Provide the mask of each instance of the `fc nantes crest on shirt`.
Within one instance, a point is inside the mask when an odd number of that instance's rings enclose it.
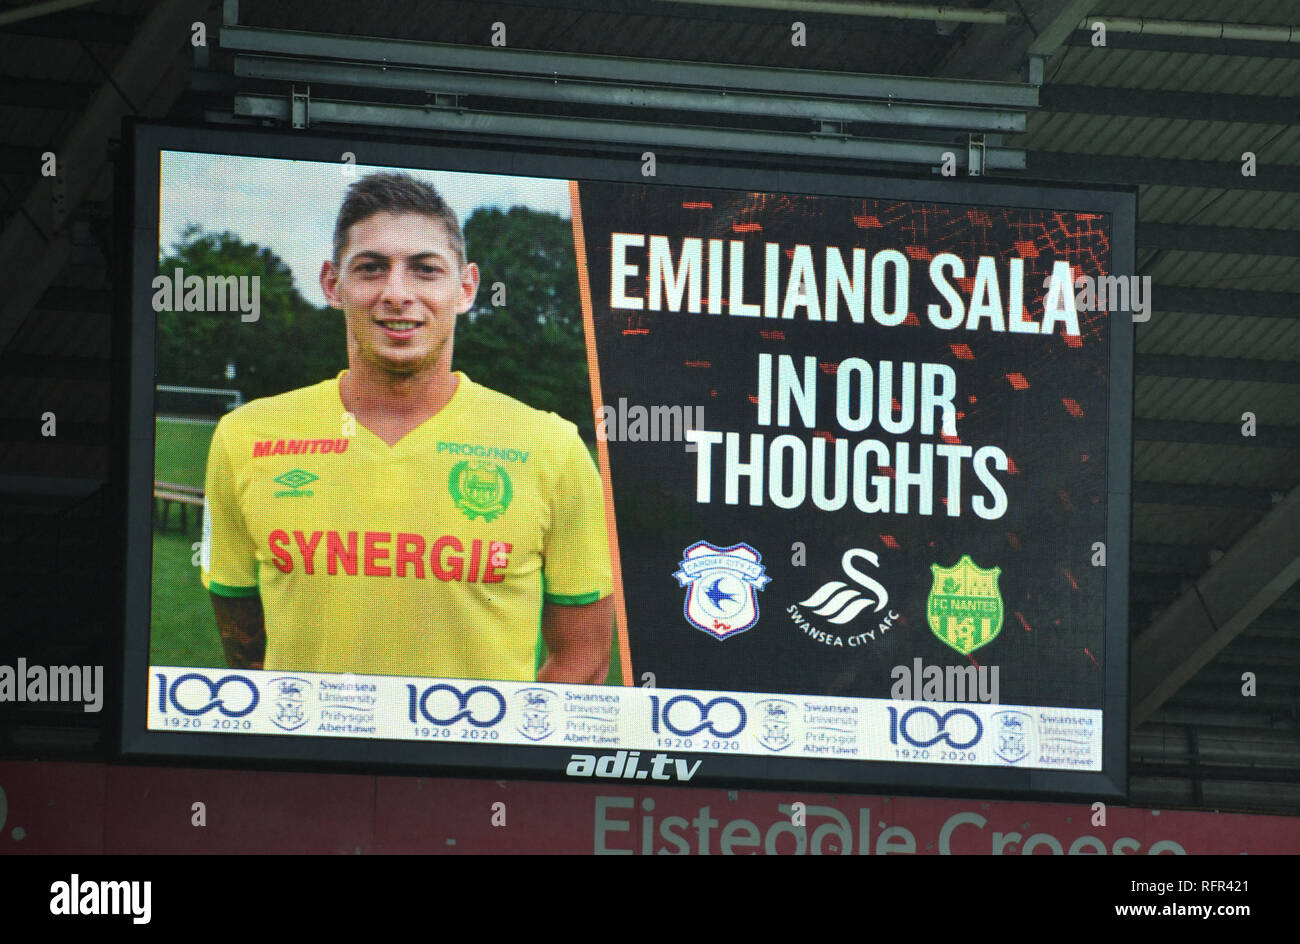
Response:
[[[930,565],[935,579],[927,603],[928,622],[934,634],[942,641],[964,656],[992,641],[999,633],[1003,623],[1003,603],[997,582],[1001,568],[983,569],[977,566],[968,555],[964,555],[952,568]]]
[[[214,434],[207,466],[202,581],[215,595],[262,597],[267,636],[266,669],[504,680],[533,680],[543,601],[572,606],[593,602],[613,592],[601,479],[573,424],[480,386],[461,373],[457,390],[443,410],[391,446],[360,425],[353,436],[339,436],[345,412],[337,379],[250,403],[223,417]]]

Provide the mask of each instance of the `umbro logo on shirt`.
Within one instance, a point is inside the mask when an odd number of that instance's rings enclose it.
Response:
[[[307,471],[295,468],[274,478],[274,481],[286,487],[286,490],[275,492],[275,497],[306,497],[315,494],[310,490],[304,490],[304,486],[308,485],[319,480],[319,476]]]

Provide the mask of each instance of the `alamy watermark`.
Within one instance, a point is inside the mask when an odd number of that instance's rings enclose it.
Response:
[[[897,665],[891,671],[891,698],[900,700],[950,702],[975,702],[999,704],[999,667],[967,665],[961,666],[926,666],[918,656],[911,666]]]
[[[1076,311],[1132,312],[1134,322],[1143,323],[1150,320],[1151,296],[1151,276],[1102,276],[1095,278],[1088,275],[1081,275],[1075,279],[1073,284],[1076,289],[1075,302]],[[1051,292],[1054,280],[1050,276],[1044,280],[1044,288]]]
[[[84,712],[97,713],[103,708],[103,666],[56,666],[28,665],[26,658],[18,658],[16,666],[0,665],[0,702],[82,702]]]
[[[61,916],[120,915],[130,916],[134,924],[149,924],[151,919],[152,882],[147,880],[121,881],[84,881],[78,873],[72,873],[68,881],[57,881],[51,884],[50,914]]]
[[[260,317],[260,276],[210,276],[186,275],[178,266],[172,275],[157,275],[150,284],[155,291],[152,301],[153,311],[239,312],[243,322],[257,322]]]
[[[597,440],[609,442],[686,442],[686,432],[704,428],[704,410],[702,406],[657,405],[648,407],[637,404],[629,406],[627,398],[620,398],[616,406],[607,404],[600,407],[596,428]],[[688,442],[686,451],[694,451],[698,445],[694,442]]]

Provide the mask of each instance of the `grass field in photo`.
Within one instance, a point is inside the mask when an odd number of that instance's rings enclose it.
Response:
[[[187,522],[184,532],[179,529],[179,509],[173,504],[169,514],[166,532],[154,528],[153,543],[152,619],[149,656],[153,665],[224,668],[226,663],[208,592],[201,584],[196,547],[202,536],[202,515],[199,507],[186,508]],[[160,417],[156,420],[155,482],[203,487],[207,456],[216,421]],[[618,639],[615,633],[607,684],[621,684]]]
[[[186,530],[179,531],[180,510],[173,504],[165,532],[153,529],[153,569],[150,656],[153,665],[225,667],[225,659],[207,590],[201,585],[195,545],[201,539],[202,515],[199,507],[186,507]],[[203,487],[208,450],[216,422],[159,417],[156,422],[155,482]]]

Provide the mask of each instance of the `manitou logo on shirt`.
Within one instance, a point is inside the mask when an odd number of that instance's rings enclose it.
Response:
[[[287,440],[263,441],[255,442],[253,446],[253,458],[272,456],[342,453],[347,450],[348,438],[335,439]]]
[[[419,534],[370,531],[362,532],[314,531],[310,533],[277,529],[269,533],[268,543],[276,568],[286,575],[300,569],[305,575],[314,575],[323,564],[324,572],[332,576],[340,573],[355,576],[426,578],[426,565],[429,576],[445,582],[451,581],[492,583],[503,581],[513,548],[510,542],[475,539],[471,542],[467,561],[465,555],[466,548],[456,536],[445,535],[429,541]]]
[[[650,758],[651,770],[638,769],[639,751],[619,751],[615,754],[598,757],[586,754],[572,754],[566,769],[566,775],[577,777],[595,777],[611,779],[639,779],[670,780],[675,778],[681,781],[689,781],[694,777],[702,762],[698,760],[691,764],[685,759],[669,757],[661,752]]]

